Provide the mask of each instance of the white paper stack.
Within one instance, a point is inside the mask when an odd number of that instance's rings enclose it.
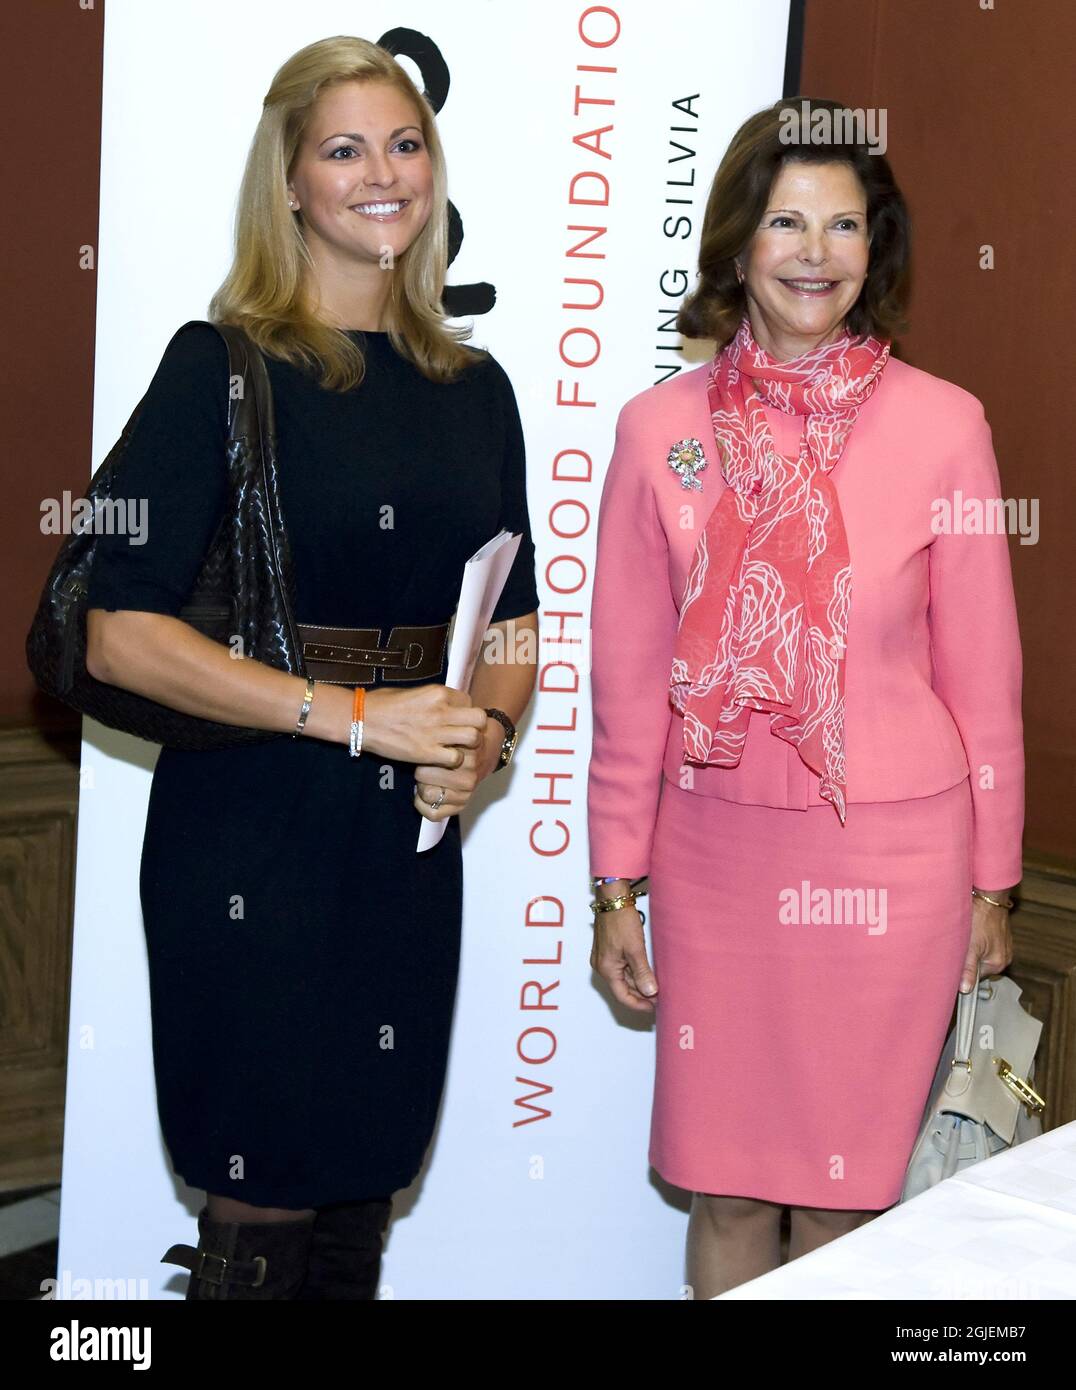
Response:
[[[522,538],[520,534],[502,530],[475,553],[466,563],[451,634],[445,686],[466,692],[469,688],[485,634],[515,558]],[[439,842],[445,831],[447,820],[432,821],[423,817],[416,852],[431,848]]]

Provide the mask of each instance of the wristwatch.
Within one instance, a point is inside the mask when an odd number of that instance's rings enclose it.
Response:
[[[518,739],[518,734],[514,724],[504,711],[493,708],[487,708],[485,712],[501,724],[505,731],[505,735],[500,752],[499,760],[493,771],[497,771],[507,766],[513,755]]]

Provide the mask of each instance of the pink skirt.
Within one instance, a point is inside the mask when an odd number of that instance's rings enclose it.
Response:
[[[656,1171],[673,1185],[705,1193],[753,1197],[787,1205],[880,1210],[897,1202],[954,1007],[971,928],[971,800],[968,779],[936,795],[899,802],[849,804],[844,828],[829,804],[800,811],[739,804],[689,792],[664,779],[651,862],[648,926],[659,993],[656,1008],[657,1056],[649,1159]]]

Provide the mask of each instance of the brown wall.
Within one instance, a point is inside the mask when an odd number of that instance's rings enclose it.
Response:
[[[77,724],[77,718],[37,694],[25,662],[24,641],[43,583],[60,540],[40,534],[41,500],[81,492],[90,474],[97,270],[80,268],[81,248],[88,245],[97,256],[103,30],[103,0],[85,10],[74,0],[9,0],[0,7],[0,50],[6,54],[4,103],[5,191],[3,202],[5,289],[0,435],[5,447],[0,535],[5,575],[0,604],[0,724]]]
[[[801,91],[855,106],[886,107],[890,158],[910,202],[916,237],[916,284],[911,330],[901,348],[908,361],[964,385],[983,401],[993,428],[1005,495],[1040,499],[1040,541],[1034,546],[1011,545],[1024,648],[1029,853],[1076,864],[1076,742],[1071,723],[1076,677],[1070,606],[1076,598],[1076,557],[1066,535],[1076,516],[1074,472],[1062,444],[1058,406],[1068,400],[1066,314],[1072,312],[1074,199],[1063,105],[1071,84],[1069,57],[1076,48],[1076,7],[1068,0],[996,0],[996,9],[981,10],[978,0],[808,0]],[[0,724],[69,717],[36,696],[22,656],[25,633],[57,542],[38,531],[40,500],[83,487],[89,474],[96,273],[79,268],[80,247],[97,243],[103,0],[87,11],[71,0],[10,1],[0,9],[0,32],[8,54],[6,148],[11,196],[4,201],[7,291],[2,436],[8,445],[2,537],[7,577],[0,603]],[[994,246],[996,269],[979,270],[979,247]]]
[[[1069,0],[996,0],[995,9],[980,9],[979,0],[807,0],[801,93],[887,111],[888,156],[911,207],[915,240],[915,293],[902,357],[926,370],[956,382],[982,399],[991,423],[1005,497],[1039,498],[1039,543],[1025,546],[1009,538],[1025,661],[1024,708],[1029,791],[1025,843],[1028,856],[1076,863],[1076,675],[1072,607],[1076,599],[1076,553],[1069,534],[1076,519],[1076,475],[1062,437],[1062,411],[1072,399],[1070,383],[1074,264],[1071,233],[1076,217],[1067,117],[1076,39],[1076,6]],[[980,246],[993,246],[996,269],[979,269]]]

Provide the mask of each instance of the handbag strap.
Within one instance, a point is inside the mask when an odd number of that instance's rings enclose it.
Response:
[[[229,348],[229,369],[233,378],[238,375],[244,384],[243,394],[238,403],[237,417],[249,412],[251,418],[245,425],[243,430],[252,441],[257,440],[264,453],[266,443],[275,452],[276,436],[272,392],[264,357],[261,351],[244,330],[232,324],[214,323],[213,325],[224,338]]]
[[[976,1013],[980,984],[980,962],[977,960],[974,986],[970,992],[958,994],[957,1011],[955,1030],[955,1047],[954,1064],[970,1063],[973,1043]]]
[[[225,340],[229,358],[229,382],[238,379],[241,384],[241,393],[234,397],[229,388],[229,444],[245,437],[252,451],[259,457],[273,550],[273,560],[284,601],[286,638],[294,669],[298,674],[306,675],[301,644],[294,618],[294,579],[290,549],[285,529],[277,466],[277,444],[272,389],[263,353],[245,330],[236,325],[221,322],[191,320],[200,323],[209,323]]]

